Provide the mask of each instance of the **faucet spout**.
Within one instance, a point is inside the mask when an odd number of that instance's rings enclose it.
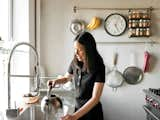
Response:
[[[28,46],[33,49],[34,52],[36,57],[36,71],[35,69],[36,73],[36,77],[37,85],[36,92],[39,92],[40,81],[39,76],[39,59],[37,50],[30,44],[25,42],[19,42],[21,43],[17,43],[12,49],[9,55],[8,66],[8,77],[7,75],[8,79],[8,109],[11,109],[11,87],[10,78],[12,77],[11,72],[11,59],[13,54],[15,50],[18,46],[24,45]]]

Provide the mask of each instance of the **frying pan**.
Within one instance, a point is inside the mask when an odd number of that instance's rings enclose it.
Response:
[[[108,86],[113,88],[113,90],[115,90],[122,85],[122,84],[124,80],[124,78],[121,72],[118,71],[116,65],[117,65],[117,61],[118,55],[116,52],[113,57],[113,65],[114,65],[111,71],[108,73],[106,83]]]
[[[129,84],[136,84],[140,83],[143,78],[143,73],[142,68],[141,70],[138,66],[137,68],[135,64],[134,66],[132,63],[132,65],[126,68],[125,69],[123,73],[123,77],[124,77],[126,82]],[[135,63],[135,57],[136,59],[135,54],[132,53],[131,55],[133,56],[129,56],[132,58],[133,63]]]

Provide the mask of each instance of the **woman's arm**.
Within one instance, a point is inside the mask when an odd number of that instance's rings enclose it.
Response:
[[[77,111],[71,115],[68,114],[62,117],[61,116],[61,120],[76,120],[83,116],[84,115],[88,112],[99,102],[103,89],[104,83],[96,82],[94,86],[92,96],[90,100],[85,104]]]
[[[97,104],[98,104],[99,101],[102,94],[103,89],[104,85],[104,83],[96,82],[94,85],[92,96],[90,100],[85,104],[77,111],[74,113],[73,112],[73,116],[77,119],[78,119],[84,115],[88,112]]]
[[[62,76],[59,78],[51,80],[48,80],[47,85],[49,86],[51,83],[53,87],[57,84],[63,84],[69,81],[70,79],[71,81],[72,75],[67,72],[64,76]]]

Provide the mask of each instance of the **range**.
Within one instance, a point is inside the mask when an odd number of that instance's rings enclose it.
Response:
[[[146,105],[143,106],[143,107],[146,112],[146,116],[147,120],[160,120],[160,89],[156,89],[150,88],[149,89],[145,89],[142,91],[144,91],[146,95],[145,97]]]

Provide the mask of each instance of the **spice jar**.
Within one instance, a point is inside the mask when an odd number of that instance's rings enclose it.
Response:
[[[131,37],[132,35],[132,29],[129,29],[128,36]]]
[[[129,20],[128,27],[131,28],[132,26],[132,22],[133,21]]]
[[[136,18],[136,11],[133,11],[132,13],[132,17],[130,18],[134,18],[132,19]]]
[[[147,20],[147,27],[150,27],[151,25],[151,24],[150,20]]]
[[[131,19],[132,19],[132,12],[130,10],[129,13],[128,18]]]
[[[139,19],[140,17],[140,12],[138,10],[136,13],[136,18]]]
[[[135,20],[132,20],[132,25],[130,26],[135,27],[136,27],[136,25]]]
[[[139,28],[136,28],[136,36],[139,36]]]
[[[139,36],[143,36],[143,29],[141,27],[139,31]]]
[[[139,27],[143,27],[143,22],[141,18],[139,21]]]
[[[143,20],[143,27],[147,27],[147,20]]]
[[[151,35],[150,28],[147,28],[146,31],[146,36],[150,36]]]

